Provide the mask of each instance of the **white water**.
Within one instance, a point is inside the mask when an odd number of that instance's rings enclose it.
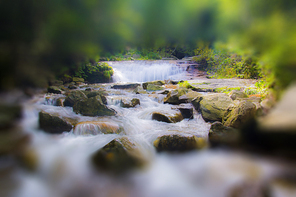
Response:
[[[119,96],[111,96],[118,94],[118,90],[109,89],[108,106],[114,109],[118,112],[116,116],[110,117],[87,117],[75,114],[70,107],[58,107],[47,101],[57,97],[57,95],[42,95],[24,104],[24,118],[22,122],[23,129],[32,135],[32,146],[37,152],[39,160],[38,169],[33,173],[21,171],[16,171],[14,175],[18,181],[17,189],[13,190],[11,196],[22,197],[62,197],[66,196],[103,197],[119,196],[144,197],[193,197],[197,196],[208,197],[227,197],[232,189],[243,184],[252,184],[252,189],[246,188],[252,192],[256,192],[256,188],[273,176],[277,175],[281,169],[279,165],[265,160],[242,154],[220,150],[198,150],[180,154],[156,153],[152,142],[159,136],[170,134],[194,135],[198,137],[207,138],[210,124],[206,123],[195,110],[193,120],[186,119],[177,123],[167,123],[151,120],[151,114],[155,111],[170,111],[172,106],[168,104],[163,104],[163,95],[142,94],[138,95],[122,90],[123,97],[132,97],[139,98],[141,104],[133,108],[121,108]],[[136,170],[122,177],[115,177],[95,170],[91,165],[90,158],[93,153],[114,139],[120,136],[127,136],[135,142],[141,154],[148,162],[146,168]],[[70,132],[59,135],[52,135],[38,129],[38,113],[41,109],[49,113],[55,113],[61,116],[74,118],[80,122],[89,122],[76,128]],[[100,128],[96,127],[94,132],[83,132],[95,127],[88,121],[106,121],[125,129],[121,134],[103,134]],[[250,197],[255,196],[250,193]]]
[[[185,67],[176,66],[176,64],[169,63],[164,61],[129,61],[127,62],[109,62],[109,65],[113,68],[114,72],[113,79],[114,82],[144,82],[158,80],[169,80],[167,79],[176,80],[180,80],[184,78],[185,72]]]

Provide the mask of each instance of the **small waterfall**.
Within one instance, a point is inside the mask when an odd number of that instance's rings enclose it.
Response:
[[[165,80],[169,79],[174,80],[180,80],[185,74],[185,68],[183,67],[178,66],[175,64],[164,61],[129,61],[127,62],[109,62],[109,65],[113,67],[114,72],[113,79],[114,82],[144,82],[158,80]]]

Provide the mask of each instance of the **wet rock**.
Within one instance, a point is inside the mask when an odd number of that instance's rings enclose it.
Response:
[[[193,91],[189,91],[189,92],[179,97],[180,102],[183,103],[189,103],[194,99],[198,97],[200,97],[204,95],[198,92]]]
[[[158,92],[158,94],[162,94],[166,95],[171,91],[167,90],[162,90],[164,91]]]
[[[240,140],[240,133],[237,129],[225,126],[220,122],[217,121],[217,122],[212,123],[209,133],[209,140],[211,144],[215,146],[220,144],[227,145],[235,146],[239,144]]]
[[[140,105],[140,100],[137,98],[122,98],[120,104],[121,107],[126,108],[131,108],[137,106],[135,105]]]
[[[179,98],[180,97],[185,94],[188,93],[189,90],[185,88],[181,88],[179,89],[170,91],[167,95],[168,96],[164,99],[164,103],[167,103],[175,105],[179,105],[181,102]]]
[[[136,83],[132,83],[130,84],[126,84],[118,85],[114,85],[110,88],[117,89],[134,89],[138,87],[139,86],[141,85]]]
[[[72,124],[56,115],[50,114],[42,111],[40,112],[39,113],[39,128],[45,131],[46,132],[55,134],[59,134],[65,131],[69,132],[72,128]]]
[[[106,105],[105,106],[100,96],[95,96],[97,97],[86,98],[88,99],[81,100],[75,103],[75,104],[73,107],[73,111],[77,113],[79,113],[86,116],[112,116],[116,114],[116,112],[112,109],[108,108]]]
[[[164,136],[159,137],[153,142],[154,146],[158,152],[166,151],[171,152],[181,152],[204,148],[206,146],[206,142],[205,139],[201,138],[198,138],[194,136],[187,137],[189,136],[173,135],[166,135]]]
[[[21,118],[22,114],[22,109],[20,105],[15,104],[0,104],[0,130],[8,128],[13,127],[16,122],[17,121]]]
[[[163,81],[157,80],[159,81],[156,81],[146,82],[142,84],[143,89],[147,89],[148,85],[151,84],[149,85],[154,85],[161,86],[165,84],[165,82]]]
[[[155,112],[152,114],[152,120],[156,120],[158,121],[170,123],[174,123],[179,122],[183,120],[183,117],[180,111],[174,110],[167,110],[169,111]]]
[[[194,118],[193,113],[193,106],[190,104],[181,104],[179,105],[171,108],[174,109],[178,109],[181,113],[184,119],[185,118],[192,119]]]
[[[63,103],[65,99],[66,98],[58,98],[56,101],[56,106],[64,106]]]
[[[228,109],[223,118],[223,124],[226,126],[237,128],[241,127],[242,125],[251,119],[255,117],[256,111],[256,106],[252,102],[246,101],[242,101],[235,104]]]
[[[232,99],[229,98],[229,96],[223,93],[216,93],[212,94],[204,95],[199,103],[200,105],[200,109],[202,116],[205,121],[222,121],[222,119],[227,111],[229,105],[233,103]]]
[[[100,96],[103,103],[103,104],[107,105],[107,99],[105,95],[106,93],[104,91],[100,91],[101,90],[97,91],[84,91],[85,95],[89,98],[93,97]]]
[[[68,106],[73,107],[75,103],[81,100],[87,99],[87,97],[83,92],[83,91],[78,90],[76,91],[72,91],[66,98],[64,102],[64,106]]]
[[[70,89],[76,89],[79,88],[75,85],[72,85],[72,84],[67,87]]]
[[[157,91],[165,89],[164,88],[160,86],[151,84],[148,84],[147,89],[146,87],[147,91]]]
[[[47,88],[47,92],[49,93],[60,94],[62,93],[62,91],[59,87],[55,86],[50,86]]]
[[[117,123],[110,121],[88,121],[84,122],[79,122],[79,123],[75,125],[74,132],[74,134],[81,135],[90,134],[95,135],[103,133],[106,134],[118,134],[122,132],[123,130],[124,129],[117,124]]]
[[[123,138],[118,138],[113,140],[96,152],[94,154],[91,159],[94,166],[99,170],[110,172],[117,174],[121,174],[131,170],[138,167],[142,167],[145,163],[137,147],[138,146],[126,137],[121,137]]]
[[[247,96],[244,92],[237,90],[232,90],[229,94],[229,95],[232,100],[236,100],[238,98],[248,98],[248,94]]]
[[[142,86],[137,86],[139,87],[136,87],[134,91],[133,92],[133,93],[138,94],[147,94],[146,90],[144,90]]]

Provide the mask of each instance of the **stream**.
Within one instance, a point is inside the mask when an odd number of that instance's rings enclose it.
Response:
[[[196,150],[180,153],[157,152],[152,143],[159,137],[164,135],[181,134],[185,136],[195,136],[207,140],[211,124],[204,121],[200,114],[194,110],[194,119],[185,119],[176,123],[169,123],[152,120],[152,113],[156,111],[170,111],[173,105],[163,103],[165,95],[151,92],[147,94],[136,94],[131,90],[123,90],[113,89],[112,83],[89,86],[95,90],[102,88],[108,92],[107,101],[107,106],[115,110],[118,115],[107,117],[89,117],[74,113],[72,107],[65,107],[55,106],[55,99],[62,95],[55,94],[37,95],[23,104],[24,109],[23,118],[20,125],[26,133],[30,134],[32,138],[31,144],[38,156],[38,168],[33,172],[19,170],[15,171],[10,179],[18,185],[11,191],[11,196],[20,197],[58,197],[71,196],[125,197],[218,197],[237,196],[236,193],[243,194],[239,196],[261,196],[267,182],[285,170],[282,163],[271,159],[231,150],[221,148]],[[126,136],[135,142],[142,156],[147,162],[144,168],[135,170],[120,176],[116,176],[94,169],[90,161],[91,155],[114,139],[122,136]],[[143,61],[138,63],[132,62],[117,62],[111,64],[115,72],[113,78],[115,84],[124,84],[134,82],[140,83],[157,80],[186,80],[186,69],[167,62],[147,62]],[[38,120],[38,114],[41,110],[50,113],[54,113],[60,116],[74,118],[81,123],[70,131],[62,134],[49,134],[39,129]],[[124,131],[118,134],[104,134],[90,122],[98,120],[108,122],[119,126]],[[120,108],[120,99],[129,97],[140,99],[140,104],[132,108]],[[290,196],[276,186],[271,185],[274,196]],[[86,86],[81,85],[79,89],[84,90]]]

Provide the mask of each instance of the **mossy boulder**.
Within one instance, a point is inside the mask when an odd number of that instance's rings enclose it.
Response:
[[[91,158],[93,164],[96,169],[105,171],[117,174],[121,174],[131,170],[138,167],[142,167],[145,163],[138,149],[136,144],[126,137],[121,137],[123,138],[118,138],[113,140],[96,152],[95,152]]]
[[[154,85],[161,86],[165,84],[165,82],[160,80],[158,80],[156,81],[146,82],[142,84],[143,89],[147,89],[148,85],[151,84],[149,85]]]
[[[189,91],[189,92],[179,97],[180,102],[183,103],[189,103],[194,99],[198,97],[202,97],[200,96],[204,95],[198,92],[193,91]]]
[[[116,114],[116,112],[112,109],[108,108],[103,102],[100,96],[95,96],[97,97],[86,98],[88,99],[81,100],[75,103],[75,104],[73,107],[73,111],[77,113],[79,113],[85,116],[112,116]]]
[[[179,105],[181,102],[179,98],[180,97],[185,94],[189,92],[189,90],[185,88],[181,88],[179,89],[170,91],[167,95],[165,99],[164,98],[164,103],[167,103],[175,105]]]
[[[146,87],[147,91],[159,91],[164,89],[164,88],[158,85],[148,84],[147,89]]]
[[[225,116],[223,119],[223,124],[226,126],[237,128],[241,127],[242,125],[255,116],[256,112],[256,105],[251,102],[247,101],[243,101],[239,102],[230,107],[225,114]]]
[[[182,152],[189,151],[197,149],[200,149],[206,146],[206,140],[202,138],[198,138],[194,136],[190,136],[172,135],[167,135],[159,137],[153,142],[154,146],[158,152],[166,151],[171,152]]]
[[[124,108],[131,108],[137,106],[135,105],[140,105],[140,100],[137,98],[122,98],[120,102],[120,106]]]
[[[138,94],[147,94],[146,90],[144,90],[142,86],[139,86],[134,89],[136,90],[133,90],[133,93]]]
[[[117,89],[134,89],[138,87],[139,86],[141,85],[137,83],[130,83],[128,84],[122,84],[114,85],[110,88]]]
[[[75,103],[81,100],[83,100],[87,99],[87,96],[82,92],[84,91],[76,90],[78,91],[73,91],[65,98],[64,102],[64,106],[68,106],[73,107]]]
[[[184,119],[180,111],[174,110],[167,110],[165,111],[153,112],[152,115],[152,120],[155,120],[168,123],[174,123],[182,121]]]
[[[178,109],[181,113],[184,119],[185,118],[191,119],[195,118],[193,116],[193,106],[189,103],[187,104],[181,104],[177,106],[171,108],[174,109]]]
[[[63,119],[57,115],[50,114],[42,111],[40,112],[39,113],[39,128],[45,131],[46,132],[54,134],[59,134],[66,131],[67,132],[71,131],[72,127],[72,124],[66,120]]]
[[[123,130],[122,126],[121,128],[117,123],[110,121],[106,121],[90,121],[80,122],[74,126],[74,134],[83,135],[89,134],[93,135],[102,134],[100,133],[109,134],[118,134],[122,132]]]
[[[239,98],[248,98],[248,95],[241,91],[237,90],[232,90],[229,94],[230,98],[233,100],[235,100]]]
[[[240,141],[240,131],[234,128],[225,126],[220,122],[217,121],[217,122],[212,123],[209,133],[209,139],[210,143],[214,146],[219,145],[238,145]]]
[[[59,87],[55,86],[50,86],[47,88],[47,92],[49,93],[60,94],[62,93],[62,91]]]
[[[105,95],[106,95],[106,92],[99,90],[97,91],[84,91],[84,94],[89,98],[93,97],[100,96],[102,101],[106,106],[107,104],[107,99]]]
[[[233,103],[232,99],[230,99],[228,95],[223,93],[216,93],[212,94],[204,95],[199,103],[202,116],[205,121],[222,121],[222,119],[227,111],[229,105]]]
[[[83,83],[84,81],[84,79],[82,78],[77,77],[73,77],[72,80],[73,82],[78,83],[76,82],[80,83]]]

